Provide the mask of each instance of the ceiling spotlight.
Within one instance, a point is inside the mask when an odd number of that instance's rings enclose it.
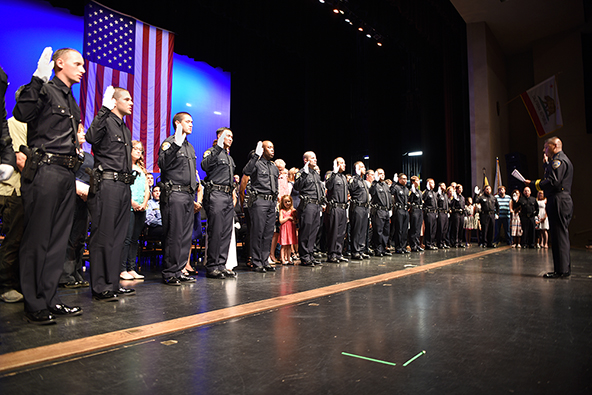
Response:
[[[319,2],[324,4],[325,2],[325,0],[319,0]]]
[[[366,34],[367,39],[368,38],[372,38],[373,37],[369,34]]]
[[[382,43],[381,42],[377,42],[378,47],[379,46],[382,46]]]
[[[338,9],[333,9],[333,12],[336,14],[340,13],[340,10]]]
[[[364,31],[363,27],[359,27],[358,30],[362,32]]]

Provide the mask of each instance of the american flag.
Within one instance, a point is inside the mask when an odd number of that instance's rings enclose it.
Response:
[[[81,118],[86,130],[101,107],[103,93],[109,85],[122,87],[130,92],[134,103],[133,113],[125,118],[126,124],[132,133],[132,140],[139,140],[143,143],[145,164],[148,171],[158,172],[158,154],[160,145],[167,136],[167,131],[170,125],[174,33],[154,27],[128,16],[118,13],[95,2],[89,2],[85,7],[85,26],[83,50],[86,72],[81,83],[80,95]]]

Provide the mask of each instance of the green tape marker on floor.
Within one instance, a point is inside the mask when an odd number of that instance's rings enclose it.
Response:
[[[423,351],[419,353],[404,364],[403,363],[403,367],[405,367],[416,359],[425,354],[426,352],[424,349]]]
[[[396,364],[391,362],[383,361],[371,358],[365,357],[347,353],[346,352],[342,352],[342,355],[358,358],[371,361],[389,365],[396,366]]]

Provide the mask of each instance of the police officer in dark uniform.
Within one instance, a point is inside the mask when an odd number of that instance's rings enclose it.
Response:
[[[410,253],[407,249],[407,243],[409,222],[408,201],[409,191],[406,185],[407,181],[407,177],[404,173],[399,173],[397,182],[391,186],[391,194],[393,195],[394,201],[393,221],[395,221],[395,233],[394,237],[395,249],[395,253],[400,254]]]
[[[420,244],[420,238],[423,221],[423,210],[422,212],[423,204],[422,194],[419,188],[420,179],[416,176],[411,176],[411,188],[408,199],[409,207],[409,215],[410,219],[409,236],[411,251],[416,252],[424,251]]]
[[[186,112],[178,112],[173,118],[174,135],[169,136],[160,146],[158,164],[161,171],[161,210],[164,235],[163,278],[163,283],[167,285],[178,286],[182,283],[192,283],[196,281],[193,277],[184,275],[182,270],[186,265],[191,247],[194,219],[194,208],[201,209],[201,202],[196,203],[198,207],[194,205],[195,198],[198,187],[196,175],[196,155],[193,147],[187,140],[187,136],[192,133],[193,121],[191,115]]]
[[[320,261],[315,260],[313,255],[314,251],[314,245],[320,225],[322,206],[324,199],[323,188],[319,173],[314,170],[317,163],[316,153],[309,151],[303,155],[304,167],[295,175],[294,189],[299,192],[301,200],[298,208],[299,220],[299,232],[298,237],[301,265],[306,266],[318,266],[322,265]]]
[[[373,232],[372,237],[375,256],[381,257],[385,255],[392,255],[387,249],[390,230],[390,216],[392,212],[392,200],[389,186],[384,182],[385,176],[384,170],[380,168],[375,170],[375,178],[369,190],[372,200],[371,217]]]
[[[488,246],[486,247],[494,248],[493,240],[494,232],[495,215],[499,213],[499,204],[496,198],[491,194],[492,190],[491,186],[487,185],[484,189],[483,194],[475,199],[475,203],[481,205],[480,214],[480,218],[482,237],[481,236],[482,247]]]
[[[354,164],[355,173],[350,180],[348,187],[350,195],[350,229],[351,251],[351,258],[354,260],[361,260],[364,258],[369,258],[369,256],[363,252],[366,247],[366,235],[368,226],[370,197],[369,191],[365,180],[366,170],[363,162],[359,161]]]
[[[8,77],[4,71],[0,66],[0,118],[1,126],[0,133],[1,131],[0,140],[0,181],[8,180],[12,175],[16,167],[16,158],[9,131],[8,121],[7,121],[5,105],[5,95],[8,85]]]
[[[522,207],[519,214],[523,233],[522,238],[522,248],[535,248],[536,234],[536,223],[535,218],[538,214],[539,210],[538,204],[535,198],[531,194],[531,190],[529,187],[525,187],[522,195],[519,200],[519,203]]]
[[[547,211],[550,224],[550,230],[554,267],[554,271],[545,274],[544,278],[558,278],[567,277],[571,274],[569,226],[573,213],[573,202],[570,194],[573,178],[573,165],[562,149],[562,141],[556,137],[551,137],[545,141],[544,154],[545,172],[543,178],[535,181],[534,186],[538,191],[543,190],[547,199]],[[525,180],[526,185],[532,185],[531,180]]]
[[[13,112],[15,119],[27,123],[28,135],[28,160],[21,174],[21,190],[24,208],[24,229],[20,252],[20,280],[25,303],[25,317],[29,322],[37,324],[54,324],[56,315],[78,315],[83,312],[79,306],[70,307],[62,303],[56,292],[71,228],[75,201],[75,169],[79,163],[76,147],[76,134],[80,120],[80,110],[72,95],[71,86],[79,81],[85,71],[83,58],[77,51],[70,49],[60,49],[52,56],[52,49],[48,47],[43,52],[31,81],[21,92]],[[55,77],[49,81],[54,64]],[[113,262],[117,265],[118,259]]]
[[[325,182],[325,186],[327,190],[327,197],[328,203],[326,215],[327,221],[326,233],[327,239],[327,262],[333,263],[348,262],[347,258],[343,258],[343,249],[347,227],[348,188],[348,184],[347,179],[344,173],[346,165],[343,158],[339,157],[333,161],[333,171],[328,177]]]
[[[95,161],[88,201],[88,205],[91,216],[91,234],[89,242],[91,290],[95,300],[107,302],[117,301],[118,296],[135,294],[135,290],[120,287],[119,282],[121,253],[129,225],[129,218],[131,207],[131,193],[129,185],[134,182],[135,177],[132,173],[131,146],[131,133],[123,121],[123,117],[132,113],[133,102],[129,92],[121,88],[110,87],[106,89],[103,100],[103,105],[87,130],[86,141],[92,145]]]
[[[243,169],[243,174],[250,178],[249,200],[250,230],[250,240],[253,270],[258,272],[275,271],[275,268],[268,263],[276,218],[276,205],[278,194],[278,185],[279,171],[275,164],[271,161],[274,156],[274,144],[270,141],[260,141],[246,166]]]
[[[436,239],[437,231],[437,216],[438,212],[437,203],[437,194],[435,190],[435,182],[433,179],[429,178],[426,183],[426,189],[423,193],[423,212],[425,225],[424,230],[424,244],[427,250],[438,250]]]
[[[450,210],[451,214],[450,219],[450,237],[451,246],[457,248],[465,248],[465,246],[462,242],[462,236],[464,221],[465,198],[462,194],[463,188],[461,184],[457,184],[456,191],[453,191],[453,196],[450,202]]]
[[[436,196],[437,196],[437,230],[436,235],[437,247],[441,249],[446,249],[450,248],[448,239],[449,221],[449,199],[446,192],[446,186],[444,183],[440,183]]]
[[[205,178],[204,205],[207,216],[207,234],[208,238],[206,267],[207,271],[206,277],[221,279],[229,277],[236,277],[236,272],[226,269],[226,264],[233,228],[234,205],[232,196],[234,189],[234,176],[235,164],[233,158],[228,154],[233,141],[233,134],[230,129],[225,127],[217,130],[217,141],[215,145],[204,152],[201,167],[207,174]]]

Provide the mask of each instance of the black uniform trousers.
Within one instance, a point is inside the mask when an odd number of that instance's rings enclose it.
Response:
[[[385,210],[376,209],[372,209],[371,216],[372,225],[373,229],[372,240],[374,248],[376,254],[383,254],[386,250],[388,243],[390,233],[390,229],[389,212]]]
[[[456,212],[452,212],[450,219],[450,240],[451,246],[459,247],[462,243],[462,236],[464,216],[463,213]]]
[[[549,228],[554,267],[554,272],[558,273],[567,274],[571,273],[570,243],[569,236],[569,226],[573,213],[573,203],[572,198],[567,192],[562,192],[555,195],[551,195],[547,196],[547,210],[549,221]]]
[[[414,207],[413,206],[409,215],[410,225],[409,234],[410,246],[412,250],[417,250],[420,246],[420,239],[421,231],[423,220],[423,213],[421,209]]]
[[[121,255],[129,224],[129,216],[131,212],[131,195],[130,186],[120,181],[110,180],[102,180],[99,191],[95,195],[90,194],[87,202],[91,217],[91,233],[89,242],[90,264],[90,278],[92,293],[99,294],[107,291],[116,292],[119,288],[119,283]]]
[[[225,270],[226,266],[233,228],[233,222],[234,210],[232,196],[229,194],[221,191],[213,190],[204,201],[207,217],[207,251],[206,268],[208,272],[215,270]]]
[[[393,219],[395,222],[395,236],[394,234],[395,250],[397,251],[401,251],[407,247],[407,242],[409,226],[409,212],[402,208],[396,208],[393,213]]]
[[[480,214],[481,230],[482,235],[481,240],[481,244],[485,244],[489,247],[493,246],[494,229],[495,219],[494,215],[496,214],[494,212],[486,213],[483,212]]]
[[[303,199],[298,209],[299,217],[299,226],[298,241],[299,249],[298,251],[301,261],[308,263],[314,261],[313,252],[314,254],[314,246],[321,223],[321,208],[318,204],[310,203],[306,204]]]
[[[523,233],[521,243],[523,247],[529,247],[533,248],[535,244],[536,236],[536,222],[534,217],[529,217],[525,215],[520,215],[521,225]]]
[[[165,204],[161,204],[161,209],[164,237],[163,269],[162,274],[163,278],[181,277],[183,268],[186,266],[190,252],[194,218],[194,200],[192,194],[187,192],[173,191]]]
[[[343,248],[347,227],[347,216],[346,209],[338,207],[328,206],[328,210],[325,214],[327,219],[326,235],[327,239],[327,255],[328,259],[336,259],[342,257],[343,253]]]
[[[274,232],[276,217],[276,205],[275,200],[256,199],[249,208],[251,225],[249,230],[250,236],[251,255],[253,265],[257,267],[268,266],[268,259],[270,255],[271,245]]]
[[[21,188],[24,210],[24,231],[20,249],[20,281],[25,303],[25,311],[32,312],[43,310],[61,303],[57,291],[59,279],[63,269],[65,255],[72,224],[75,200],[75,176],[73,171],[58,165],[41,165],[38,169],[34,180],[30,183],[23,181]]]
[[[89,216],[87,204],[83,199],[76,195],[75,200],[75,207],[72,226],[68,242],[63,270],[59,283],[62,284],[78,281],[83,281],[82,272],[83,261],[82,256],[84,252],[85,242],[88,230],[89,222]]]
[[[449,245],[448,237],[449,225],[449,218],[447,213],[442,212],[438,212],[437,217],[437,226],[436,237],[437,245],[440,249],[446,245]]]
[[[23,206],[22,197],[13,192],[12,196],[0,196],[0,216],[2,219],[2,233],[6,236],[0,245],[0,293],[20,289],[19,278],[19,250],[21,243],[23,232],[24,211]]]
[[[352,255],[363,253],[366,247],[366,239],[368,224],[368,208],[356,205],[352,205],[350,208],[350,230],[351,252]]]
[[[424,245],[427,247],[437,247],[436,237],[437,233],[437,212],[430,212],[426,211],[424,214],[425,227],[424,228]]]

